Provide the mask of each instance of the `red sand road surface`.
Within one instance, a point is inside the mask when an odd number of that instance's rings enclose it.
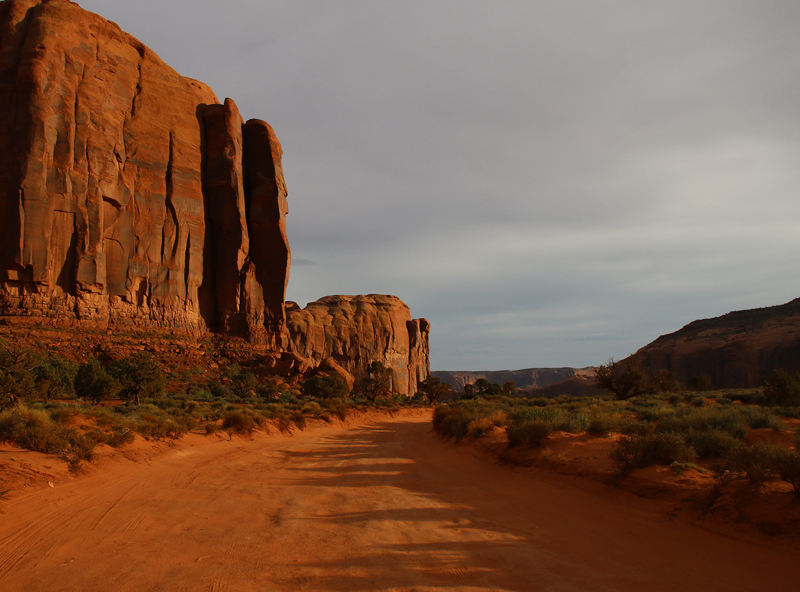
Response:
[[[0,521],[0,591],[261,591],[282,590],[413,591],[537,590],[726,591],[795,591],[800,589],[800,552],[776,541],[719,535],[666,515],[664,506],[600,484],[537,470],[499,466],[475,449],[442,441],[431,432],[428,416],[376,420],[353,427],[322,427],[286,436],[180,445],[145,464],[123,461],[76,481],[21,494],[4,503]]]

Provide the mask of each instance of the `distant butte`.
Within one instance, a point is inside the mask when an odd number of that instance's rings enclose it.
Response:
[[[790,372],[800,372],[800,297],[783,305],[732,312],[719,317],[694,321],[676,332],[662,336],[635,353],[643,366],[655,371],[665,369],[673,371],[678,379],[685,385],[694,377],[704,372],[710,376],[715,388],[750,388],[762,385],[773,369],[782,368]]]
[[[417,381],[428,377],[428,323],[423,319],[412,320],[407,306],[394,296],[328,297],[301,311],[292,304],[288,323],[285,300],[291,257],[286,231],[287,193],[281,165],[282,148],[272,128],[262,120],[243,120],[231,98],[221,103],[206,84],[180,76],[145,45],[110,22],[66,0],[6,0],[0,4],[0,314],[8,319],[35,319],[48,325],[126,331],[138,328],[163,331],[198,338],[209,332],[246,338],[258,352],[292,362],[290,371],[310,372],[324,365],[352,373],[377,359],[393,369],[395,391],[413,395]]]

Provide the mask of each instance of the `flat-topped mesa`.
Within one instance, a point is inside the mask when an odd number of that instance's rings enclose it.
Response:
[[[0,3],[0,231],[0,314],[44,317],[103,327],[133,325],[168,328],[195,334],[214,328],[246,336],[273,349],[285,349],[288,344],[283,301],[291,261],[285,225],[287,193],[281,167],[281,146],[268,124],[254,119],[245,124],[231,99],[221,105],[208,85],[180,76],[140,42],[106,20],[65,0],[6,0]]]
[[[426,319],[412,319],[408,306],[395,296],[386,295],[328,296],[311,303],[304,310],[292,302],[287,302],[287,324],[295,352],[319,365],[332,366],[331,361],[352,373],[365,368],[373,361],[379,361],[392,370],[392,390],[401,394],[412,395],[417,392],[418,383],[429,376],[429,336],[430,325]]]

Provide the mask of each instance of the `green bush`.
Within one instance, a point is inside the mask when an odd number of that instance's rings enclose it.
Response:
[[[796,374],[792,376],[783,369],[775,369],[770,374],[768,380],[764,383],[763,392],[766,403],[770,405],[789,406],[796,406],[800,405],[800,375]]]
[[[253,415],[241,410],[237,410],[226,413],[223,419],[222,427],[234,433],[245,434],[249,434],[258,427],[258,423]]]
[[[29,350],[8,345],[4,340],[0,339],[0,411],[13,407],[19,400],[34,396],[36,391],[35,376],[33,370],[35,363],[35,354]]]
[[[392,369],[386,367],[381,361],[372,361],[366,369],[357,373],[353,386],[353,395],[357,397],[361,397],[369,401],[374,402],[381,398],[390,396],[392,391]]]
[[[690,388],[694,391],[713,391],[713,383],[711,378],[706,372],[702,372],[690,379],[689,384]]]
[[[670,465],[675,462],[694,462],[696,455],[694,450],[688,445],[681,434],[673,433],[655,433],[646,435],[621,438],[616,444],[610,455],[619,472],[626,473],[636,469],[643,468],[656,464],[665,465]]]
[[[781,479],[791,484],[796,498],[800,498],[800,451],[796,450],[783,450],[777,457],[777,472]]]
[[[33,369],[37,390],[45,399],[71,397],[75,395],[74,382],[79,366],[75,363],[56,356],[50,356],[41,360]]]
[[[510,446],[527,445],[539,445],[541,441],[551,433],[551,426],[545,421],[528,421],[528,422],[512,424],[507,427],[506,430]]]
[[[685,433],[691,430],[699,431],[722,430],[739,439],[743,439],[748,429],[748,412],[738,408],[727,407],[692,408],[688,407],[678,410],[674,416],[667,416],[658,421],[655,427],[655,431],[661,433]]]
[[[138,352],[132,355],[114,362],[109,369],[111,376],[117,380],[120,386],[119,396],[130,404],[139,405],[142,398],[153,398],[163,396],[165,389],[166,379],[159,365],[152,355],[146,352]]]
[[[314,399],[339,399],[348,398],[350,394],[347,384],[338,374],[327,375],[321,374],[305,380],[302,386],[302,394],[307,397]]]
[[[504,408],[482,398],[471,399],[437,407],[434,412],[433,423],[434,430],[445,437],[454,437],[457,441],[469,434],[469,426],[473,421],[492,417],[499,423],[503,424],[507,421]]]
[[[440,378],[432,376],[430,376],[423,381],[419,383],[419,393],[428,403],[435,404],[441,399],[451,394],[451,385],[446,383],[442,383]]]
[[[100,362],[95,357],[84,364],[80,365],[76,373],[74,384],[75,393],[79,397],[96,404],[105,399],[112,397],[117,391],[119,387],[118,383],[108,374]]]
[[[777,477],[779,473],[779,462],[784,449],[780,447],[759,442],[749,446],[743,443],[730,452],[724,460],[723,467],[730,472],[744,475],[751,485],[756,485]]]
[[[700,458],[721,458],[741,445],[741,440],[733,436],[730,432],[717,428],[713,428],[706,430],[698,430],[690,427],[684,434],[686,443],[694,449]]]
[[[58,454],[67,459],[82,460],[92,460],[95,443],[92,439],[81,434],[73,428],[61,425],[53,421],[45,410],[35,410],[20,406],[0,413],[0,440],[10,442],[22,448],[48,454]]]
[[[625,431],[629,426],[630,422],[617,413],[602,413],[591,415],[586,431],[591,434],[605,436],[612,432],[621,433]]]

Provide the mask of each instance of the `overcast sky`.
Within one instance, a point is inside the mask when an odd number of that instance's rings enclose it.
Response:
[[[759,0],[578,1],[356,0],[82,0],[80,5],[113,21],[145,43],[181,74],[207,82],[221,99],[233,97],[245,118],[267,119],[282,142],[290,209],[287,227],[294,260],[286,298],[302,305],[328,294],[391,293],[403,298],[415,316],[430,319],[433,370],[485,370],[594,365],[624,356],[691,321],[741,309],[782,304],[800,295],[800,2]]]

